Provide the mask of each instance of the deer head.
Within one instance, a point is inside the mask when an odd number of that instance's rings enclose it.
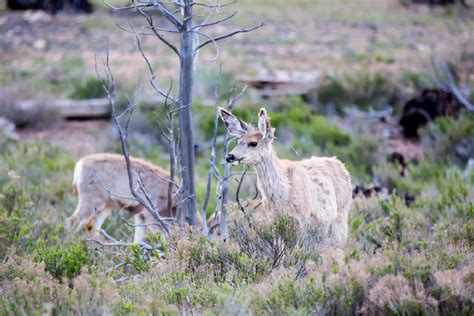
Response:
[[[237,138],[237,144],[233,150],[226,156],[226,161],[234,165],[238,164],[238,163],[255,165],[264,162],[272,152],[272,144],[274,132],[270,123],[270,119],[267,114],[266,110],[262,108],[259,113],[259,117],[258,128],[253,127],[251,124],[245,122],[231,113],[220,107],[220,115],[229,133]]]

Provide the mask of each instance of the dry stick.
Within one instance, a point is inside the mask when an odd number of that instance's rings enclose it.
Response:
[[[222,163],[224,167],[224,175],[222,180],[221,207],[221,234],[225,242],[228,236],[227,223],[227,215],[228,193],[228,183],[230,171],[228,164],[224,161],[228,151],[229,135],[227,131],[226,131],[224,136],[222,158]],[[231,111],[239,98],[246,92],[247,86],[244,86],[241,92],[237,96],[235,93],[236,89],[235,84],[231,91],[231,97],[227,103],[227,110]]]
[[[223,35],[215,37],[207,36],[210,38],[196,47],[195,50],[196,51],[211,43],[215,43],[214,44],[218,41],[228,38],[240,33],[245,33],[250,32],[259,28],[263,26],[263,22],[251,28],[242,28]]]
[[[444,74],[447,78],[447,82],[442,80],[438,79],[440,85],[447,89],[453,94],[466,110],[470,112],[474,112],[474,105],[470,104],[470,102],[465,98],[463,94],[459,89],[456,84],[452,74],[449,69],[445,62],[440,61],[436,63],[436,68]]]
[[[210,164],[210,169],[208,175],[206,187],[205,196],[203,206],[201,212],[203,231],[206,235],[209,233],[206,220],[208,203],[210,198],[210,192],[212,184],[212,179],[215,172],[215,165],[217,140],[217,136],[219,121],[218,100],[219,102],[218,90],[222,72],[222,67],[220,66],[216,83],[214,91],[215,98],[214,111],[214,131],[212,139],[211,153]]]
[[[176,143],[174,133],[174,116],[173,112],[169,107],[168,101],[165,101],[165,110],[169,114],[167,115],[168,123],[168,139],[169,147],[170,169],[170,181],[174,181],[175,177],[176,163]],[[168,201],[167,208],[170,215],[172,211],[173,184],[170,182],[168,186]]]
[[[244,178],[246,174],[249,169],[248,166],[246,166],[243,173],[242,173],[239,182],[238,180],[238,184],[236,192],[236,200],[239,206],[239,207],[244,214],[246,213],[244,208],[240,201],[240,192],[241,186],[243,182]]]
[[[171,43],[171,42],[164,38],[163,34],[158,33],[158,29],[155,27],[152,16],[145,13],[140,7],[136,7],[136,10],[146,19],[154,34],[166,45],[175,52],[175,54],[179,57],[180,57],[180,53],[177,47]]]
[[[147,66],[151,76],[150,77],[149,81],[154,90],[158,93],[165,98],[165,102],[170,99],[174,102],[178,101],[176,97],[169,96],[172,88],[172,81],[169,88],[167,92],[165,92],[161,89],[160,89],[156,83],[156,75],[150,62],[143,50],[139,36],[136,32],[134,28],[130,25],[132,30],[134,34],[137,45],[137,49],[138,49]],[[146,14],[143,15],[146,16]]]
[[[115,79],[110,67],[109,56],[109,48],[107,44],[105,65],[107,78],[105,82],[98,72],[96,62],[96,72],[99,79],[106,94],[112,109],[112,116],[114,124],[118,130],[123,155],[125,159],[130,191],[135,199],[159,222],[166,234],[169,234],[169,228],[167,223],[163,221],[157,210],[147,203],[138,193],[134,185],[134,180],[127,141],[127,136],[130,119],[133,113],[134,106],[130,105],[134,102],[130,102],[128,114],[124,127],[123,128],[119,120],[119,116],[116,111],[115,100]]]
[[[156,79],[156,75],[150,62],[142,48],[140,39],[138,35],[132,27],[133,32],[134,32],[138,48],[148,67],[151,76],[149,80],[150,83],[157,93],[165,97],[165,101],[164,105],[168,124],[167,133],[162,132],[162,133],[168,141],[170,153],[170,174],[168,186],[167,200],[167,210],[170,215],[172,211],[172,206],[173,188],[175,175],[176,161],[176,143],[174,137],[174,114],[171,108],[172,106],[169,102],[170,98],[172,100],[172,104],[176,104],[178,98],[171,97],[170,95],[173,85],[173,81],[171,80],[170,86],[167,92],[165,93],[159,88],[155,81]],[[152,17],[148,15],[138,8],[137,9],[145,18],[153,29],[153,22]],[[174,50],[179,55],[176,48],[173,45]],[[160,37],[158,33],[154,33],[159,37]]]
[[[199,2],[195,2],[190,5],[194,6],[199,6],[206,7],[212,9],[217,9],[222,8],[235,4],[237,1],[238,0],[234,0],[229,2],[221,4],[220,3],[216,4],[207,4]]]

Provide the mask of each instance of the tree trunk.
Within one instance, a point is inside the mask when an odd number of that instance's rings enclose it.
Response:
[[[195,164],[193,135],[192,122],[192,107],[191,109],[194,72],[193,65],[194,56],[193,37],[191,31],[193,26],[192,9],[192,0],[185,0],[183,26],[183,28],[180,33],[180,68],[179,105],[178,119],[179,117],[179,130],[180,136],[179,140],[180,152],[180,159],[182,182],[182,208],[186,215],[186,219],[189,224],[193,225],[197,225],[197,209],[196,205],[194,168]]]

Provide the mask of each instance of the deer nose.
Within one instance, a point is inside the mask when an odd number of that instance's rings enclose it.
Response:
[[[230,163],[234,161],[235,160],[235,156],[232,154],[228,154],[225,159],[226,159],[226,162]]]

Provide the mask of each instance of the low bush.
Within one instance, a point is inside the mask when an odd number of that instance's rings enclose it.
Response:
[[[73,79],[71,87],[71,91],[68,96],[73,99],[85,99],[100,98],[106,96],[101,83],[99,79],[95,77],[88,77],[84,79]]]
[[[434,163],[445,163],[452,162],[464,167],[474,155],[474,115],[469,113],[463,113],[459,119],[448,117],[443,117],[437,118],[433,124],[429,124],[422,132],[422,142],[424,143],[429,155]]]
[[[391,75],[386,73],[370,72],[360,70],[359,72],[349,75],[335,75],[326,77],[322,84],[317,89],[317,99],[323,113],[327,112],[331,106],[338,114],[345,114],[344,107],[351,106],[356,106],[364,111],[369,108],[380,109],[384,108],[388,105],[395,105],[398,101],[399,88],[390,79]]]
[[[48,247],[45,241],[40,241],[35,250],[34,261],[37,262],[44,262],[46,271],[50,273],[55,279],[61,280],[64,278],[72,279],[80,273],[82,267],[89,263],[89,254],[86,247],[82,244],[72,244],[66,245],[57,243],[53,246]]]
[[[30,127],[39,128],[50,126],[59,120],[59,114],[57,110],[49,105],[50,100],[46,99],[38,98],[34,101],[23,100],[16,91],[0,91],[0,94],[4,94],[0,98],[0,117],[4,117],[11,122],[18,128]]]

